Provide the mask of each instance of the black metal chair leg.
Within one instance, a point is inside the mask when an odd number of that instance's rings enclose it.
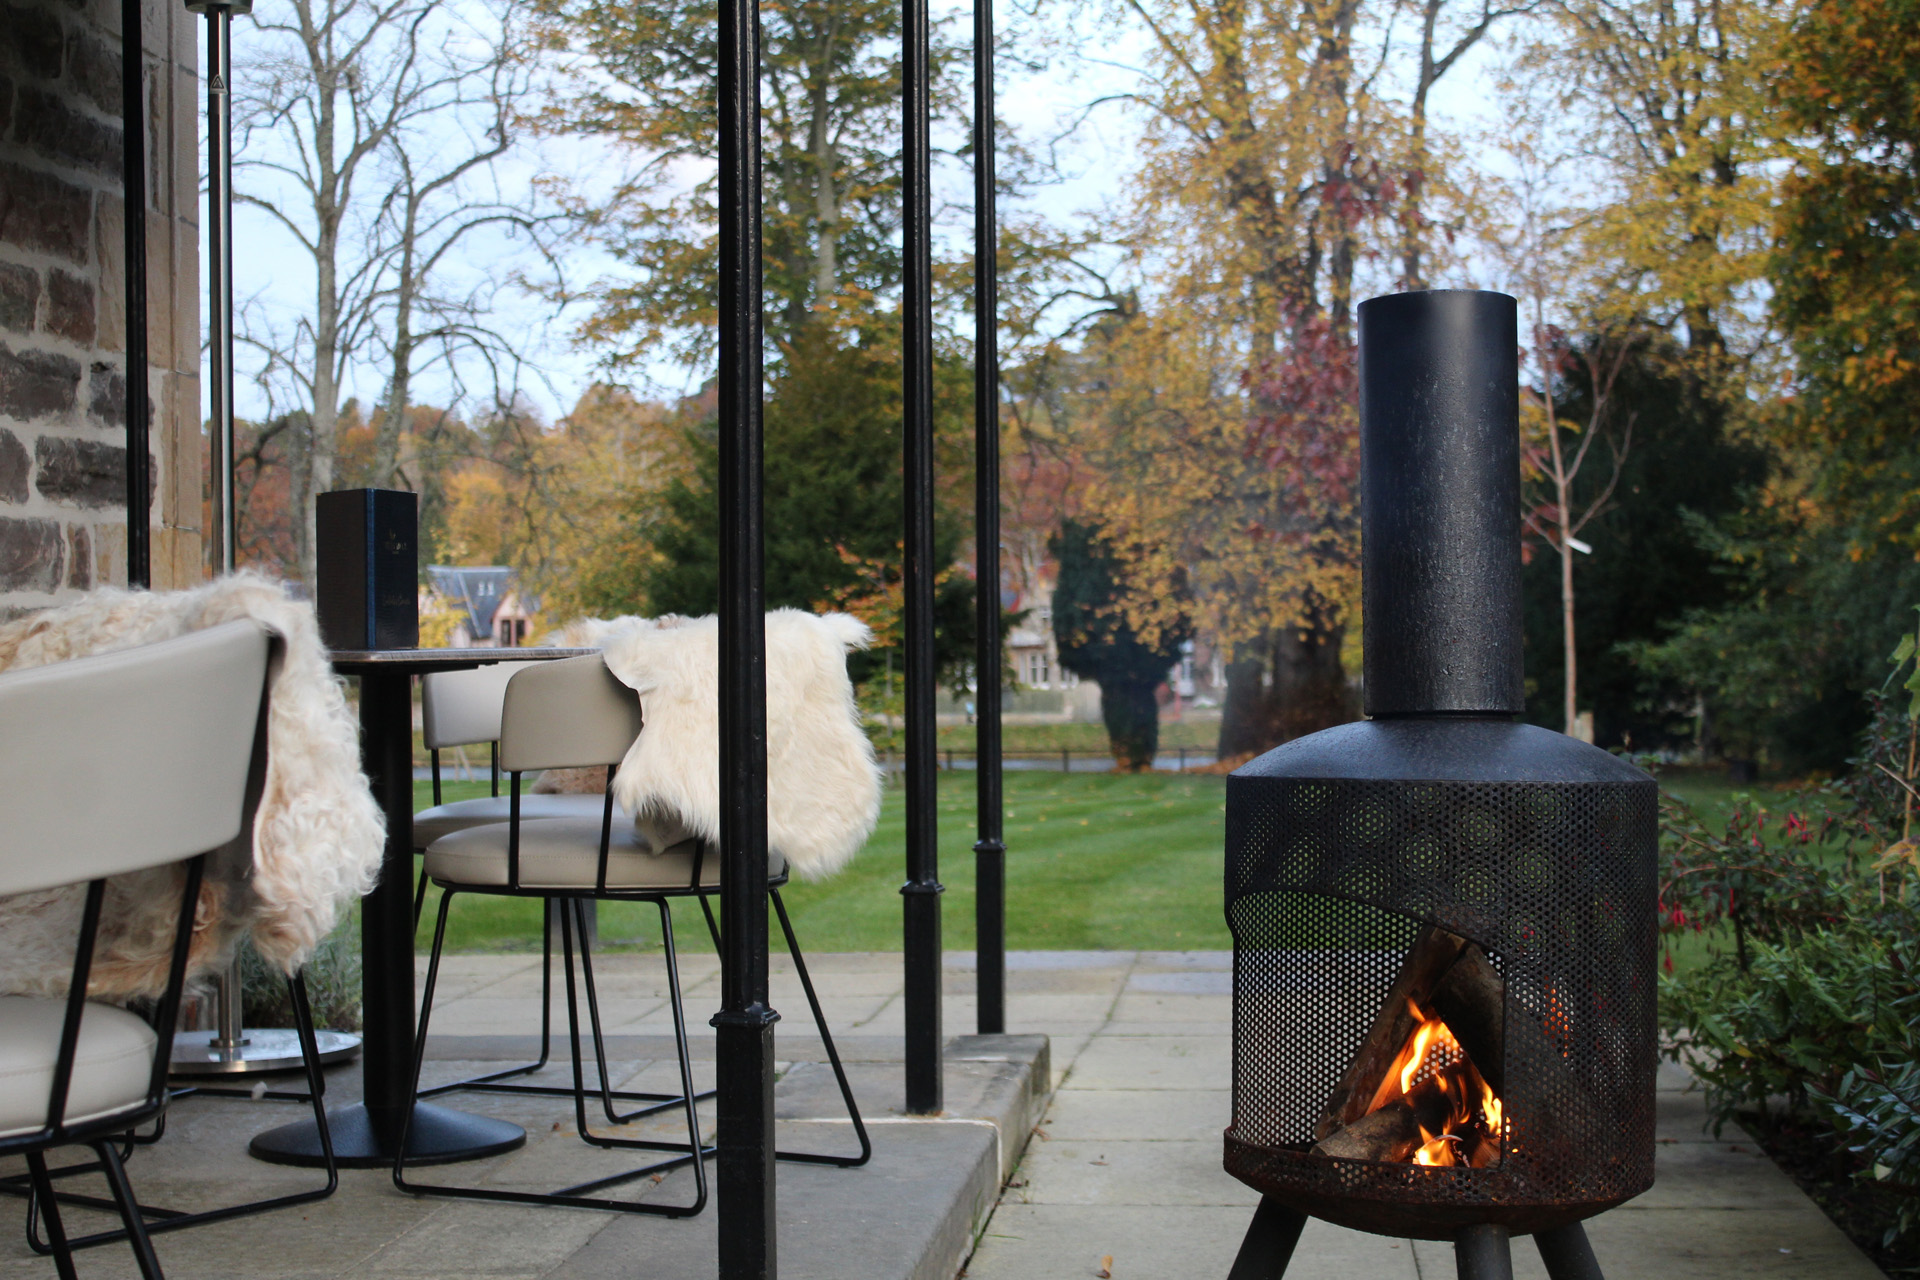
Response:
[[[717,954],[724,954],[719,926],[711,906],[709,895],[701,892],[698,896],[701,908],[704,914],[710,937],[712,941]]]
[[[631,1139],[600,1138],[595,1145],[677,1152],[677,1156],[550,1193],[511,1192],[482,1187],[465,1187],[408,1181],[405,1171],[404,1153],[412,1112],[403,1126],[391,1176],[396,1187],[412,1195],[438,1195],[485,1201],[577,1207],[670,1217],[688,1217],[704,1209],[708,1191],[700,1157],[712,1152],[700,1144],[692,1100],[688,1100],[690,1143],[671,1144]],[[679,1205],[616,1200],[586,1194],[692,1163],[696,1166],[697,1196],[693,1204]],[[573,976],[573,913],[563,910],[561,917],[562,947],[573,1061],[576,1120],[585,1134],[584,1094],[576,993]],[[448,907],[454,894],[451,890],[443,897],[422,997],[422,1011],[415,1044],[413,1091],[417,1096],[445,932]],[[683,1022],[677,1021],[685,1086],[691,1087]]]
[[[1282,1280],[1307,1221],[1307,1216],[1264,1196],[1250,1224],[1227,1280]]]
[[[858,1167],[868,1162],[872,1152],[871,1142],[808,971],[787,911],[778,890],[772,890],[770,895],[817,1029],[820,1035],[860,1148],[858,1156],[838,1156],[776,1150],[776,1158],[798,1163],[826,1164],[841,1167]]]
[[[322,1149],[326,1179],[322,1187],[211,1210],[189,1212],[135,1203],[149,1235],[315,1202],[330,1196],[340,1185],[324,1102],[325,1087],[309,999],[301,973],[288,978],[296,1032],[301,1047],[308,1092],[267,1094],[277,1099],[308,1102],[312,1106]],[[55,1193],[59,1201],[50,1201],[37,1187],[29,1206],[27,1229],[29,1247],[42,1255],[57,1251],[51,1239],[52,1223],[48,1223],[49,1240],[40,1240],[36,1231],[45,1204],[61,1202],[96,1209],[116,1208],[113,1200],[73,1193]],[[125,1228],[93,1233],[65,1241],[65,1248],[82,1249],[128,1239]],[[55,1171],[50,1177],[107,1170],[102,1162],[91,1162]],[[216,1096],[251,1097],[245,1090],[207,1088],[188,1091]],[[165,1128],[159,1124],[154,1137]]]
[[[462,1090],[476,1090],[510,1093],[529,1093],[546,1096],[562,1096],[567,1091],[548,1087],[500,1084],[515,1077],[534,1073],[544,1068],[550,1060],[550,1037],[552,982],[552,920],[556,910],[563,910],[557,899],[543,899],[542,999],[538,1038],[539,1054],[533,1062],[438,1086],[417,1093],[417,1098],[424,1099]]]
[[[77,1280],[77,1275],[60,1214],[58,1201],[41,1151],[33,1151],[26,1154],[33,1196],[30,1206],[30,1216],[34,1206],[43,1206],[48,1242],[61,1280]],[[33,1225],[30,1217],[28,1232],[30,1240],[33,1234]]]
[[[125,1228],[128,1241],[144,1280],[164,1280],[164,1276],[140,1211],[119,1156],[111,1139],[92,1144],[98,1155]]]
[[[1509,1233],[1505,1227],[1492,1224],[1477,1224],[1463,1229],[1456,1238],[1455,1247],[1458,1280],[1513,1280]]]
[[[1576,1223],[1550,1231],[1536,1233],[1534,1239],[1551,1280],[1605,1280],[1581,1223]]]
[[[597,1005],[597,986],[592,964],[590,941],[586,925],[584,903],[577,899],[572,901],[575,909],[575,935],[580,941],[580,969],[585,989],[600,1085],[599,1092],[604,1112],[610,1124],[626,1124],[670,1109],[681,1104],[680,1094],[664,1094],[641,1091],[612,1090],[602,1023]],[[617,1113],[612,1106],[615,1099],[643,1101],[647,1104],[628,1112]],[[715,1091],[709,1090],[696,1095],[695,1102],[713,1097]],[[592,1135],[582,1134],[590,1141],[596,1141]]]
[[[419,1082],[429,1030],[445,931],[450,907],[456,894],[450,890],[444,890],[437,915],[427,974],[422,989],[420,1014],[416,1033],[410,1094],[416,1101],[421,1095]],[[395,1186],[401,1190],[414,1191],[404,1180],[404,1158],[414,1107],[409,1105],[396,1145],[392,1176]]]

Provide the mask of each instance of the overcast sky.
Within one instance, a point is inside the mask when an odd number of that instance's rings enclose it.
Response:
[[[1032,192],[1014,212],[1035,212],[1066,226],[1122,198],[1121,182],[1131,166],[1138,126],[1121,107],[1109,107],[1088,117],[1059,152],[1061,180]],[[496,317],[499,327],[511,333],[527,367],[521,388],[547,419],[564,414],[587,384],[601,376],[593,351],[578,349],[569,339],[578,314],[556,314],[544,300],[508,293]],[[312,261],[264,215],[244,207],[237,210],[234,254],[237,301],[283,328],[312,309]],[[1030,142],[1056,137],[1087,101],[1125,87],[1130,77],[1114,66],[1063,57],[1044,73],[1003,68],[998,86],[1003,119]],[[1442,83],[1434,101],[1436,119],[1459,132],[1485,130],[1497,115],[1491,97],[1490,53],[1480,48]],[[594,176],[618,163],[595,142],[545,140],[540,153],[521,156],[501,171],[504,188],[526,184],[537,170],[558,170],[590,187]],[[236,404],[241,417],[255,418],[267,412],[267,401],[248,378],[260,360],[241,349]],[[664,360],[646,369],[642,393],[690,389],[695,376]],[[958,161],[950,161],[935,175],[940,197],[955,205],[970,200],[970,176]],[[619,271],[605,255],[582,243],[570,253],[568,267],[577,280]],[[525,245],[496,237],[475,243],[471,261],[523,260],[531,268]],[[413,399],[418,403],[444,403],[454,390],[444,371],[429,369],[416,379]],[[365,367],[352,374],[348,391],[367,404],[382,395],[379,371]],[[961,251],[972,235],[964,210],[955,210],[941,223],[940,234]],[[1139,46],[1122,31],[1099,50],[1104,63],[1128,64]],[[243,47],[251,23],[244,18],[235,21],[235,47]],[[963,36],[969,10],[948,4]]]

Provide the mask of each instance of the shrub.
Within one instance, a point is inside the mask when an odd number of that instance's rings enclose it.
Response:
[[[1662,932],[1710,932],[1716,941],[1705,962],[1687,974],[1667,973],[1662,980],[1661,1015],[1672,1057],[1685,1059],[1707,1086],[1709,1109],[1717,1127],[1739,1112],[1752,1111],[1764,1127],[1775,1107],[1829,1135],[1833,1150],[1854,1153],[1863,1180],[1891,1193],[1882,1246],[1891,1245],[1920,1225],[1920,964],[1920,867],[1911,830],[1916,797],[1916,739],[1920,737],[1920,672],[1911,668],[1916,646],[1910,635],[1893,655],[1894,674],[1870,701],[1870,723],[1846,779],[1803,794],[1782,822],[1743,796],[1722,833],[1712,832],[1677,799],[1662,797]],[[1904,671],[1910,697],[1891,697],[1890,688]]]

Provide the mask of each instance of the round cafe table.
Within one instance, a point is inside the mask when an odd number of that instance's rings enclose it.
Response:
[[[335,650],[330,657],[337,673],[359,677],[363,760],[386,817],[386,840],[379,883],[362,904],[364,1102],[328,1110],[331,1141],[340,1166],[377,1167],[391,1164],[412,1094],[412,1055],[415,1030],[413,880],[413,791],[411,678],[428,672],[469,669],[504,661],[551,660],[595,653],[595,648]],[[406,1163],[424,1166],[493,1156],[523,1145],[526,1134],[518,1125],[429,1103],[417,1103],[408,1132]],[[307,1119],[270,1130],[254,1138],[248,1150],[257,1158],[274,1163],[313,1166],[324,1164],[316,1122]]]

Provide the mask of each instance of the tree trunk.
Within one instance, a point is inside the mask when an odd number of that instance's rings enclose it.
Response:
[[[1305,627],[1280,627],[1253,646],[1251,655],[1226,665],[1228,681],[1217,754],[1223,759],[1263,752],[1292,739],[1355,719],[1355,710],[1340,656],[1344,628],[1323,626],[1317,620]]]
[[[1323,626],[1316,621],[1311,627],[1282,627],[1277,634],[1272,692],[1278,715],[1279,743],[1353,720],[1354,710],[1341,659],[1344,628]]]
[[[418,204],[411,198],[406,202],[395,291],[394,333],[392,347],[393,362],[385,405],[376,428],[374,469],[371,482],[378,487],[397,487],[400,443],[405,428],[407,407],[410,397],[411,359],[416,340],[412,327],[412,314],[417,284],[415,257],[418,235]]]
[[[1269,642],[1265,639],[1249,647],[1253,654],[1226,664],[1227,683],[1217,754],[1223,761],[1269,749],[1280,741],[1277,717],[1268,685],[1269,672],[1265,657]]]
[[[1136,772],[1150,769],[1157,753],[1158,729],[1157,683],[1129,683],[1101,682],[1101,712],[1117,767],[1123,771]]]

